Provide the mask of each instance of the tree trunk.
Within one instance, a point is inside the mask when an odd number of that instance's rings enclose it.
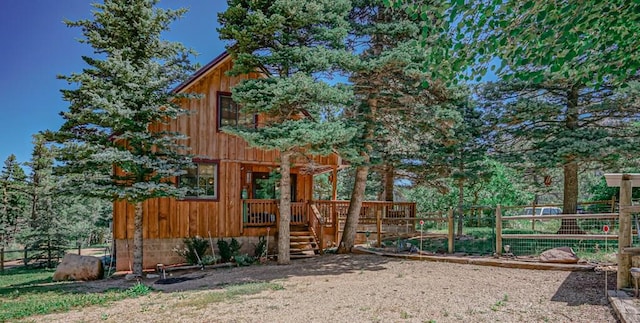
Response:
[[[459,237],[462,236],[463,231],[464,211],[463,207],[464,199],[464,182],[463,180],[459,180],[458,185],[459,192],[458,197],[458,215],[457,230],[457,234],[455,234]]]
[[[370,143],[366,143],[363,150],[360,154],[363,158],[362,165],[357,167],[354,184],[351,196],[344,229],[337,252],[342,254],[351,252],[355,244],[355,241],[360,212],[365,194],[368,172],[369,174],[370,154],[373,149]],[[377,99],[367,99],[370,110],[370,114],[365,127],[363,138],[365,142],[369,142],[373,137],[373,121],[375,118],[377,107]]]
[[[142,202],[136,202],[135,206],[134,221],[133,251],[133,274],[137,277],[142,277],[143,271],[143,211]]]
[[[578,161],[572,156],[567,156],[565,164],[563,165],[564,179],[563,206],[563,214],[577,214],[578,186]],[[578,104],[579,88],[575,84],[567,93],[567,112],[565,125],[567,129],[573,131],[577,130],[579,117]],[[579,227],[576,219],[563,219],[557,234],[586,234]]]
[[[290,229],[291,207],[291,187],[290,164],[290,160],[292,155],[292,151],[282,151],[280,157],[281,158],[280,173],[281,177],[280,182],[280,192],[279,211],[280,215],[278,223],[278,252],[277,263],[280,265],[288,265],[290,262]]]
[[[563,214],[577,214],[578,180],[578,164],[576,161],[572,161],[563,166],[564,176],[564,185],[563,208]],[[558,234],[587,234],[579,226],[576,219],[562,219]]]
[[[369,171],[369,166],[358,166],[356,170],[354,188],[353,188],[342,238],[338,248],[338,253],[350,253],[355,245],[355,240],[360,212],[365,193],[367,178]],[[366,158],[368,160],[368,154]]]
[[[394,191],[395,171],[394,166],[390,165],[386,165],[384,169],[384,183],[383,200],[386,201],[390,201],[390,202],[394,201]]]

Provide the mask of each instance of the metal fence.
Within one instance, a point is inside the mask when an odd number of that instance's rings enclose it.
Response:
[[[449,211],[451,219],[441,216],[437,217],[417,216],[424,218],[423,232],[426,238],[419,247],[424,251],[440,253],[456,253],[470,255],[480,255],[507,254],[522,257],[530,256],[534,257],[546,250],[558,247],[571,247],[582,259],[598,261],[614,258],[617,251],[619,219],[616,200],[580,203],[578,209],[580,214],[564,215],[558,204],[513,206],[499,208],[495,207],[477,206],[465,209],[462,215],[458,214],[453,210]],[[604,232],[605,225],[608,231]]]

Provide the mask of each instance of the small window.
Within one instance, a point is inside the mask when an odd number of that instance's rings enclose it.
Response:
[[[186,174],[181,176],[179,182],[181,187],[193,188],[187,194],[186,198],[214,199],[218,199],[218,164],[214,163],[197,163],[195,168],[188,169]]]
[[[240,112],[241,108],[233,101],[230,93],[219,92],[218,95],[218,113],[219,119],[218,121],[219,129],[226,126],[250,128],[255,127],[255,116],[252,114],[244,114]]]

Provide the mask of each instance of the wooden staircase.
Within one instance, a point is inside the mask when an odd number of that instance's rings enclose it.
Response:
[[[296,259],[313,257],[319,254],[320,251],[318,242],[316,240],[313,234],[307,226],[291,226],[290,237],[290,259]]]

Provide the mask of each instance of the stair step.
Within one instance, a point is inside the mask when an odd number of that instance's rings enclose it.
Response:
[[[317,243],[314,241],[303,241],[301,242],[290,242],[290,246],[297,246],[314,245]]]
[[[290,253],[300,253],[306,251],[316,251],[320,249],[316,247],[312,247],[310,248],[290,248]]]
[[[301,259],[317,257],[319,255],[313,254],[291,254],[290,257],[290,259]]]
[[[311,232],[309,231],[291,231],[290,234],[290,236],[300,236],[311,235]]]
[[[294,239],[292,238],[288,240],[290,241],[293,242],[309,242],[316,241],[312,238],[314,237],[300,237],[302,238]]]

